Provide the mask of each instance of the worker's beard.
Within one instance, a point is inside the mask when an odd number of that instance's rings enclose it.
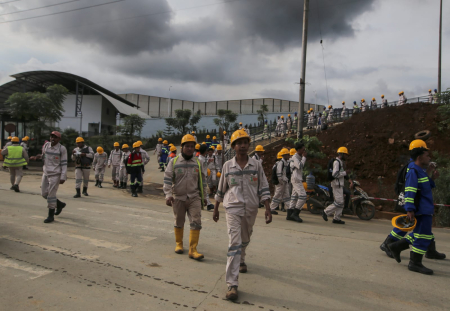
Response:
[[[189,156],[184,153],[181,154],[184,159],[186,160],[190,160],[193,156],[193,154]]]

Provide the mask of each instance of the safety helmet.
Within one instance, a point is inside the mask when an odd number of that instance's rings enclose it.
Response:
[[[280,152],[278,152],[277,155],[277,159],[282,159],[282,155],[281,157]]]
[[[374,96],[372,99],[372,100],[376,100]]]
[[[342,104],[345,104],[345,101],[343,101]]]
[[[281,119],[284,119],[284,116],[281,116]]]
[[[206,142],[202,142],[202,145],[206,145]]]
[[[119,147],[120,146],[118,142],[115,142],[114,145],[114,147]]]
[[[295,155],[296,151],[295,148],[291,148],[290,150],[290,154],[291,156]]]
[[[104,153],[104,149],[101,147],[97,147],[97,153],[102,154]]]
[[[27,141],[30,139],[28,138],[30,137],[26,136],[22,138],[22,141]]]
[[[365,101],[364,97],[361,101],[361,102],[365,102]]]
[[[267,121],[269,120],[265,119],[265,123],[269,122]]]
[[[195,134],[195,131],[192,131],[191,134]]]
[[[221,177],[221,173],[219,172],[218,171],[216,175],[219,179]]]
[[[128,149],[129,147],[129,145],[127,144],[123,144],[122,147],[122,149]]]
[[[386,96],[382,95],[381,94],[381,98],[384,98]]]
[[[242,122],[240,122],[239,125],[242,125]]]
[[[139,142],[139,146],[142,146],[143,145],[142,141],[137,141],[138,144]]]
[[[434,89],[434,92],[437,92],[437,89]]]
[[[414,219],[414,221],[410,221],[410,219],[406,216],[408,215],[400,215],[393,218],[392,219],[392,226],[404,232],[412,231],[415,227],[417,224],[417,218]]]
[[[219,145],[221,144],[217,145],[217,150],[219,151],[223,150],[221,145]]]
[[[419,140],[414,140],[410,143],[409,150],[412,150],[418,148],[423,148],[427,150],[429,150],[425,142],[425,141],[418,139]]]
[[[288,117],[291,117],[290,113],[289,115],[288,113]]]
[[[84,142],[84,139],[81,137],[77,137],[76,139],[76,143],[79,143]]]
[[[211,172],[209,168],[207,170],[207,176],[210,176],[211,174]]]
[[[337,151],[337,153],[341,153],[348,154],[348,149],[345,147],[340,147]]]
[[[307,113],[310,114],[312,112],[308,110]]]
[[[226,135],[227,132],[225,131],[223,131],[223,135]]]
[[[18,143],[19,142],[19,138],[17,137],[12,137],[11,141],[13,142],[17,142]]]
[[[330,106],[329,104],[328,109],[331,109],[331,105]]]
[[[196,143],[195,139],[192,135],[188,134],[184,136],[183,137],[181,142],[181,146],[182,146],[186,143],[188,142],[192,142]]]
[[[282,156],[287,155],[290,155],[290,151],[286,148],[284,148],[278,153]]]
[[[255,151],[262,152],[264,152],[265,151],[262,145],[258,145],[257,147],[256,145]]]
[[[200,144],[197,143],[195,146],[195,150],[199,150],[200,148]]]
[[[251,139],[249,135],[248,135],[246,131],[242,130],[238,130],[234,132],[231,137],[231,146],[233,147],[235,142],[240,139],[247,138],[250,143]]]
[[[210,139],[210,135],[208,135],[207,134],[206,139]]]
[[[217,137],[215,136],[213,136],[213,139],[217,139]]]
[[[357,102],[355,101],[352,103],[357,104]]]
[[[432,92],[431,88],[430,90],[429,88],[429,92]]]
[[[174,146],[171,146],[170,151],[172,152],[177,150],[178,149]]]
[[[209,149],[215,150],[215,147],[214,146],[210,146]]]
[[[159,142],[163,141],[163,139],[161,138],[159,138],[158,141]]]
[[[138,142],[134,142],[136,143],[133,143],[133,148],[141,147],[140,146]]]
[[[297,115],[297,112],[293,113],[296,115]]]
[[[8,136],[8,140],[11,140],[12,138],[12,136]]]
[[[169,141],[165,140],[164,139],[163,144],[167,145],[169,143],[167,142]]]

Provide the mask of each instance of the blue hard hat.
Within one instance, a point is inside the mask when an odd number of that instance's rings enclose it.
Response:
[[[294,113],[297,114],[297,112]]]
[[[265,120],[266,124],[268,121],[266,118]]]
[[[354,101],[354,104],[356,104],[356,101]]]
[[[437,92],[437,89],[434,89],[434,92]]]

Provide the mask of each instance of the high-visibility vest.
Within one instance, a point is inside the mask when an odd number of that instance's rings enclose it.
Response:
[[[199,175],[198,180],[199,178],[198,187],[200,188],[201,200],[201,204],[203,207],[204,201],[203,203],[204,199],[203,184],[202,177],[201,165],[197,157],[195,157],[195,159],[198,165],[199,169]],[[176,156],[173,160],[173,182],[175,185],[175,165],[179,157],[180,156]]]
[[[9,146],[7,147],[8,153],[4,160],[4,166],[9,167],[21,167],[27,165],[27,163],[25,159],[24,159],[22,155],[23,151],[23,147],[21,146]]]

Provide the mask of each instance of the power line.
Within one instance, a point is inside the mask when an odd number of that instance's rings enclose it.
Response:
[[[4,2],[0,2],[0,5],[5,4],[16,2],[20,1],[21,0],[11,0],[13,1]]]
[[[80,8],[74,9],[58,12],[42,15],[31,17],[14,20],[10,21],[6,21],[0,22],[0,24],[12,23],[13,22],[21,21],[39,18],[48,16],[57,15],[65,13],[77,11],[91,8],[98,7],[102,6],[116,3],[126,1],[124,0],[118,0],[110,2],[94,5],[88,6]]]
[[[321,41],[320,42],[322,49],[323,62],[325,79],[326,83],[327,97],[328,105],[330,105],[329,98],[328,85],[327,81],[326,70],[324,54],[323,39],[321,29],[320,11],[318,8],[317,12],[318,16],[319,28],[320,37]],[[318,7],[318,0],[316,3]]]
[[[47,8],[61,5],[74,2],[80,1],[82,0],[71,0],[69,1],[63,2],[55,4],[48,5],[40,7],[34,8],[18,11],[13,12],[9,13],[0,14],[0,16],[2,16],[16,14],[31,11]]]

